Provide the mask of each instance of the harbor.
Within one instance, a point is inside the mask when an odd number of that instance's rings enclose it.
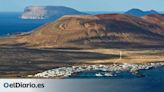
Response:
[[[128,72],[136,76],[140,76],[139,70],[147,70],[155,68],[158,68],[164,66],[164,63],[154,63],[138,64],[129,64],[125,63],[123,64],[119,64],[103,65],[84,65],[78,66],[66,67],[62,67],[49,70],[39,73],[38,73],[34,75],[28,75],[28,77],[43,78],[60,78],[58,77],[64,78],[68,78],[77,73],[89,71],[101,71],[99,74],[99,72],[94,75],[98,77],[104,76],[108,77],[117,76],[116,74],[119,74],[121,72]],[[112,73],[115,72],[114,74]]]

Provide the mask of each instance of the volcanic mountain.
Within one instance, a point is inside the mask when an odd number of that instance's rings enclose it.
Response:
[[[145,19],[149,21],[150,22],[160,25],[164,25],[164,14],[152,14],[154,15],[149,15],[142,17]]]
[[[161,28],[157,30],[158,29],[155,30],[153,30],[159,34],[164,35],[164,29],[163,31],[164,27],[164,14],[152,14],[154,15],[149,15],[142,17],[144,19],[149,22],[154,24],[154,26],[157,26]],[[161,29],[162,29],[162,30],[161,31]]]
[[[159,17],[163,19],[162,16],[164,15],[151,15],[154,17],[148,16],[146,16],[142,18],[129,15],[121,14],[108,14],[104,15],[75,15],[69,16],[69,15],[61,17],[61,18],[53,22],[44,25],[32,31],[32,32],[21,35],[13,36],[15,37],[10,37],[7,39],[12,38],[12,42],[19,44],[25,44],[23,45],[28,47],[45,48],[100,48],[121,47],[129,47],[158,46],[163,46],[164,44],[163,39],[164,41],[164,34],[162,34],[164,29],[163,23],[161,19],[159,21],[161,20],[160,24],[150,21],[150,18],[157,20]],[[5,41],[4,44],[6,44]]]
[[[87,13],[83,13],[71,8],[63,6],[28,6],[28,8],[27,6],[21,16],[22,19],[47,19],[51,18],[55,19],[65,15],[84,15]]]
[[[139,9],[134,9],[136,8],[129,10],[126,12],[124,13],[127,14],[135,16],[142,16],[154,14],[158,14],[158,12],[154,10],[147,11],[143,11]]]

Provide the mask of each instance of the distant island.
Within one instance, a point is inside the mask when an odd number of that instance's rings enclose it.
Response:
[[[89,14],[82,12],[79,11],[72,8],[67,7],[63,6],[28,6],[23,10],[25,11],[21,14],[20,18],[23,19],[48,19],[53,18],[51,19],[56,19],[65,15],[89,15]],[[154,14],[159,14],[158,12],[154,10],[145,11],[138,9],[134,8],[132,9],[131,9],[125,12],[124,14],[125,14],[136,16],[140,16],[138,17],[142,16]]]
[[[71,8],[63,6],[28,6],[28,8],[27,6],[21,16],[21,19],[45,19],[54,18],[58,18],[65,15],[84,15],[87,13],[83,13]]]
[[[124,13],[127,14],[135,16],[142,16],[154,14],[160,14],[158,12],[154,10],[146,11],[141,11],[143,10],[132,8],[134,9],[131,9]]]

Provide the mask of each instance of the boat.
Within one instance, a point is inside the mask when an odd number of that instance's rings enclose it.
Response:
[[[99,77],[104,76],[100,73],[96,73],[95,75]]]
[[[105,73],[104,76],[110,76],[110,77],[114,75],[111,73]]]

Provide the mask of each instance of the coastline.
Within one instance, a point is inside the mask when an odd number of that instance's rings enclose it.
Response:
[[[139,64],[131,64],[126,63],[122,64],[118,64],[104,65],[86,65],[80,66],[64,67],[49,70],[39,73],[38,73],[34,75],[28,75],[28,77],[39,78],[66,78],[71,76],[75,73],[90,71],[97,71],[112,72],[128,72],[133,74],[137,76],[139,75],[140,77],[139,72],[141,70],[147,70],[155,68],[163,67],[164,65],[164,63],[155,63]],[[105,75],[109,77],[114,76],[112,75]],[[99,75],[102,76],[104,75]],[[97,76],[99,76],[98,74]]]

